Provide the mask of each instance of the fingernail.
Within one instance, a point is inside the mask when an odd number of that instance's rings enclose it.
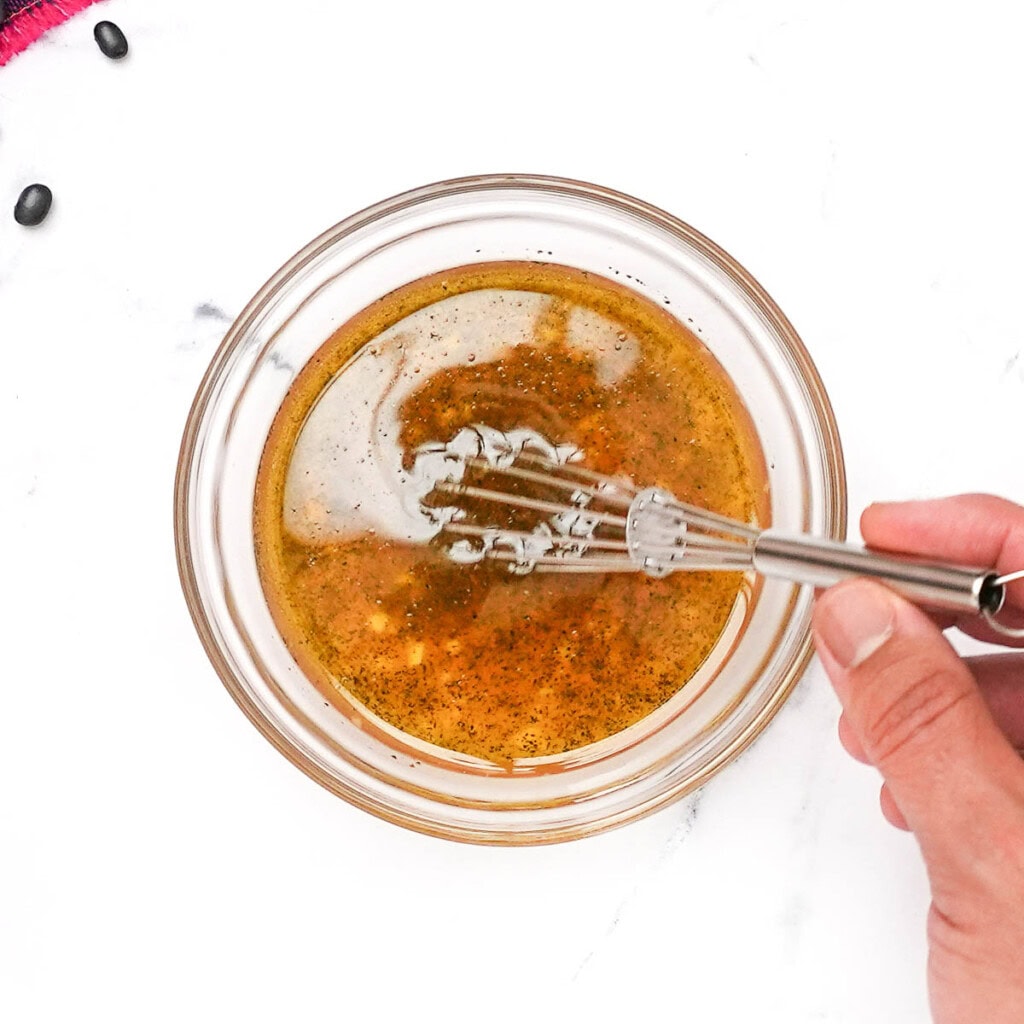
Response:
[[[874,653],[892,636],[895,626],[894,606],[886,591],[880,585],[859,581],[853,581],[827,591],[819,600],[814,621],[814,628],[818,639],[828,650],[834,660],[843,668],[852,669],[861,664]]]

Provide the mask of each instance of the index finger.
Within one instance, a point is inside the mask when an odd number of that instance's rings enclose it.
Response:
[[[861,516],[861,533],[866,543],[871,547],[993,569],[1002,575],[1024,568],[1024,507],[1002,498],[989,495],[973,494],[932,500],[873,504]],[[1000,617],[1012,626],[1024,624],[1024,580],[1006,585],[1006,606]],[[987,642],[1020,646],[990,629],[980,618],[968,616],[955,621],[959,629]]]

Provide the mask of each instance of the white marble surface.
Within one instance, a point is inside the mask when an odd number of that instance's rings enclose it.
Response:
[[[802,332],[834,400],[847,452],[853,514],[871,499],[986,489],[1023,501],[1024,335],[1020,314],[1024,212],[1019,43],[1000,0],[953,8],[922,1],[719,0],[696,3],[341,4],[217,3],[166,5],[109,0],[74,20],[0,71],[0,522],[3,532],[3,671],[0,722],[0,1019],[17,1024],[66,1021],[551,1020],[913,1024],[925,1021],[925,879],[913,840],[882,823],[873,773],[848,761],[835,738],[836,704],[817,665],[758,744],[695,797],[615,834],[549,849],[497,850],[457,846],[405,832],[348,807],[297,772],[258,735],[222,690],[195,637],[175,578],[170,497],[179,437],[194,389],[227,324],[266,277],[315,233],[369,202],[423,182],[480,171],[525,170],[581,177],[634,193],[674,212],[724,245],[764,283]],[[41,229],[23,230],[9,216],[19,189],[37,179],[54,188],[54,211]],[[101,15],[121,23],[133,49],[122,65],[101,58],[90,35]]]

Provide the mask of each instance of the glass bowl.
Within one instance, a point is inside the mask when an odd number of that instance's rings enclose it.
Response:
[[[765,581],[738,605],[715,649],[694,678],[655,713],[606,740],[554,757],[526,759],[504,768],[444,750],[385,727],[357,705],[345,713],[326,702],[289,654],[265,603],[254,552],[253,503],[258,466],[271,423],[296,374],[334,330],[378,297],[427,274],[475,262],[542,259],[620,280],[688,321],[727,372],[750,413],[766,459],[772,527],[843,539],[846,526],[846,491],[841,448],[831,408],[817,372],[793,327],[755,280],[717,245],[671,215],[633,198],[585,183],[538,176],[502,175],[467,178],[426,186],[379,203],[331,228],[287,262],[257,294],[232,326],[200,385],[184,434],[176,480],[175,515],[177,558],[186,599],[206,652],[231,695],[263,734],[307,775],[355,805],[405,827],[452,839],[500,845],[563,841],[605,830],[645,815],[700,786],[737,755],[764,729],[794,686],[810,657],[811,592],[783,581]]]

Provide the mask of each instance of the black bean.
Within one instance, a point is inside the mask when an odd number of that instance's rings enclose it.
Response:
[[[108,21],[101,21],[94,27],[94,37],[102,53],[110,59],[120,59],[126,56],[129,49],[128,42],[122,30],[115,23]]]
[[[17,222],[25,226],[34,226],[40,224],[46,217],[50,210],[53,196],[50,188],[43,184],[35,183],[28,186],[21,192],[14,209],[14,215]]]

